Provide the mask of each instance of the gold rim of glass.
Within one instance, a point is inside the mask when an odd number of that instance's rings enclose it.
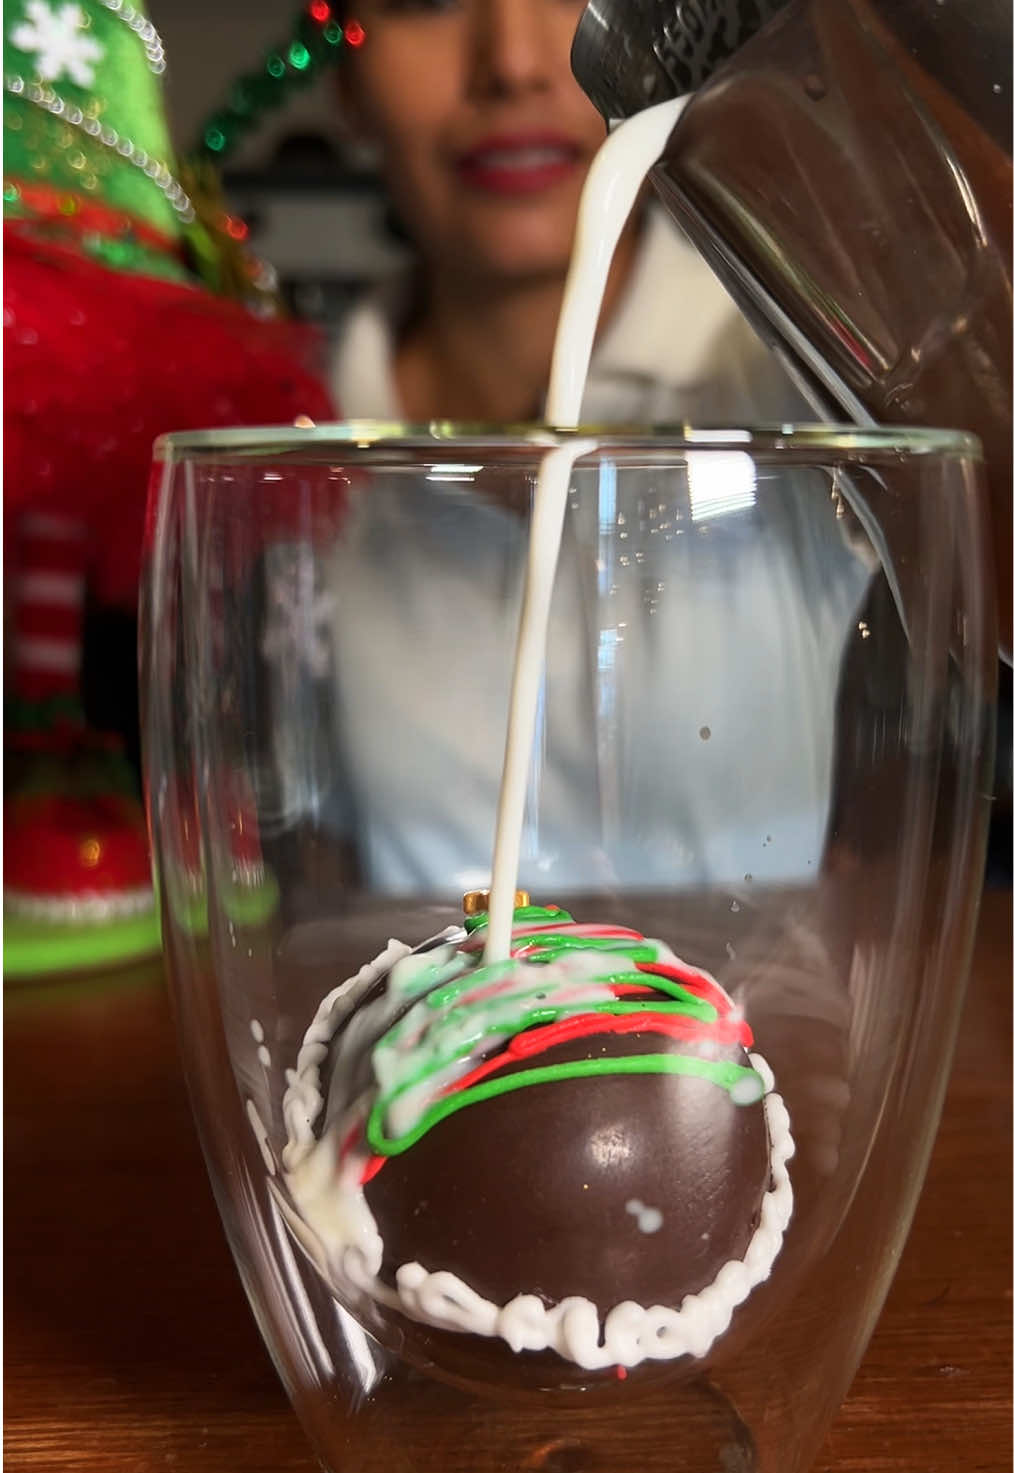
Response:
[[[740,428],[698,428],[684,424],[584,425],[566,428],[537,423],[511,425],[444,421],[416,424],[393,421],[363,420],[179,432],[163,435],[154,444],[157,459],[224,454],[236,457],[296,454],[330,449],[437,453],[457,447],[492,450],[541,450],[582,439],[593,441],[586,454],[614,451],[682,453],[691,451],[740,449],[754,454],[819,451],[834,454],[945,455],[981,458],[981,444],[973,434],[957,430],[899,426],[856,426],[841,424],[787,424]]]

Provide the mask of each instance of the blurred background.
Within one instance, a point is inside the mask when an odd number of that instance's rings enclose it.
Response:
[[[277,272],[279,294],[291,315],[315,323],[333,342],[350,303],[408,259],[409,251],[387,202],[376,157],[344,127],[335,99],[336,70],[322,67],[303,89],[287,94],[283,107],[265,111],[254,128],[230,143],[220,166],[227,205],[246,230],[245,242]],[[289,34],[296,9],[269,0],[152,0],[148,10],[164,41],[169,62],[164,89],[170,128],[179,154],[190,153],[216,115],[236,76],[262,66],[264,56]],[[89,620],[85,654],[85,701],[94,720],[124,732],[135,757],[134,690],[121,676],[132,655],[135,632],[132,620],[98,609]],[[1011,872],[1011,670],[1000,665],[997,808],[989,865],[994,879],[1007,879]],[[109,661],[110,649],[119,650],[119,658]]]
[[[249,230],[249,245],[277,270],[282,297],[293,314],[318,322],[333,335],[342,313],[356,293],[390,271],[404,257],[404,249],[390,222],[373,157],[344,131],[335,102],[335,69],[323,68],[302,90],[288,94],[282,108],[265,112],[258,125],[231,147],[222,163],[227,201]],[[273,0],[215,0],[160,0],[148,9],[165,43],[168,60],[165,94],[173,140],[179,153],[189,152],[241,73],[257,70],[266,54],[286,39],[293,27],[298,7]]]
[[[16,756],[5,782],[5,826],[16,854],[33,856],[16,886],[5,872],[5,894],[49,926],[53,906],[76,906],[95,881],[73,838],[84,822],[96,854],[111,854],[114,827],[130,828],[132,860],[110,883],[150,905],[146,837],[140,809],[136,600],[151,443],[165,430],[347,418],[516,422],[540,416],[582,180],[604,133],[602,118],[576,84],[568,59],[582,0],[480,0],[453,6],[431,0],[301,0],[148,0],[150,20],[128,0],[12,0],[5,11],[5,340],[7,344],[5,571],[12,574],[5,627],[5,746]],[[597,423],[779,424],[818,417],[693,247],[645,194],[624,231],[612,265],[582,415]],[[992,878],[1009,879],[1011,847],[1011,670],[1001,663]],[[68,875],[57,879],[48,856],[57,832],[68,845]],[[397,224],[389,186],[416,243]],[[106,799],[114,789],[120,809],[113,828]],[[429,597],[443,574],[421,579]],[[366,135],[385,142],[382,162]]]
[[[335,99],[336,69],[322,66],[301,90],[287,92],[281,107],[264,109],[256,125],[234,141],[220,164],[225,201],[250,249],[277,274],[277,291],[290,316],[313,323],[325,336],[329,350],[350,303],[406,261],[408,251],[387,204],[375,156],[344,129]],[[239,76],[262,69],[265,56],[291,39],[299,7],[272,0],[160,0],[147,9],[165,44],[168,62],[163,91],[173,143],[178,156],[193,154]],[[83,693],[86,716],[97,728],[121,733],[135,771],[140,765],[135,668],[136,621],[119,609],[90,605],[85,627]]]

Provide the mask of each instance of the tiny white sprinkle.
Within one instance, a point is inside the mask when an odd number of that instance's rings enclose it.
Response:
[[[255,1018],[250,1023],[250,1031],[252,1036],[257,1043],[263,1043],[265,1036],[264,1027],[259,1020]]]
[[[640,1231],[647,1234],[652,1234],[658,1231],[663,1222],[663,1215],[659,1209],[645,1206],[639,1199],[630,1199],[626,1204],[626,1211],[631,1215],[637,1218],[637,1224]]]

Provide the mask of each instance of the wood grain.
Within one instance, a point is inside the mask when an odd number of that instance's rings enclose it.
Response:
[[[5,1456],[8,1469],[76,1473],[234,1473],[310,1473],[316,1466],[256,1332],[221,1232],[190,1119],[159,967],[146,966],[121,975],[5,992],[7,1254]],[[1010,1468],[1011,1386],[1011,907],[1009,894],[993,893],[985,901],[971,989],[941,1131],[912,1233],[877,1332],[816,1469],[822,1473],[996,1473]]]

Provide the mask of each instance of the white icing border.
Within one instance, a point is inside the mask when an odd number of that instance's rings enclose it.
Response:
[[[597,1305],[585,1297],[572,1296],[549,1308],[538,1295],[520,1293],[503,1307],[483,1298],[453,1273],[408,1262],[395,1270],[396,1290],[379,1281],[384,1244],[358,1179],[363,1159],[352,1155],[339,1167],[328,1134],[317,1140],[313,1128],[324,1106],[319,1070],[335,1032],[363,992],[412,949],[393,939],[381,954],[325,997],[305,1035],[295,1070],[288,1070],[283,1112],[289,1138],[282,1154],[285,1183],[300,1213],[298,1227],[290,1208],[284,1219],[325,1280],[349,1283],[413,1319],[443,1329],[502,1339],[516,1352],[551,1349],[588,1371],[615,1365],[631,1369],[645,1360],[671,1360],[686,1355],[702,1358],[729,1326],[734,1311],[768,1275],[781,1247],[794,1204],[788,1164],[795,1152],[789,1116],[766,1060],[757,1052],[748,1056],[763,1083],[765,1119],[769,1138],[771,1184],[762,1201],[759,1220],[743,1258],[725,1263],[709,1286],[684,1298],[678,1309],[626,1301],[612,1308],[603,1320]]]

